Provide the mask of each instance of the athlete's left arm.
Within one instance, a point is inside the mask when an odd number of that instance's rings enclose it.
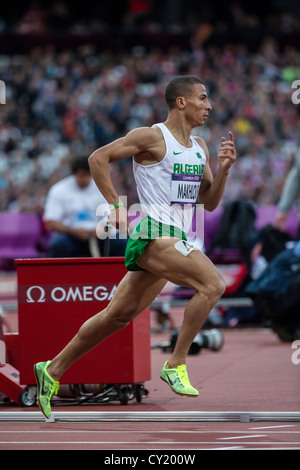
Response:
[[[229,133],[229,140],[226,140],[223,136],[219,151],[217,156],[219,165],[218,172],[214,178],[209,163],[209,152],[206,144],[204,140],[198,138],[197,140],[204,150],[206,154],[207,159],[199,192],[199,199],[201,204],[204,204],[204,208],[209,211],[213,211],[218,205],[223,195],[228,174],[232,165],[236,159],[236,151],[234,141],[234,137],[231,131]]]

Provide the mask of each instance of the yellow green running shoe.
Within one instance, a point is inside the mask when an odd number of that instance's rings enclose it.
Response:
[[[170,369],[166,369],[167,361],[164,365],[162,369],[160,378],[169,384],[169,385],[174,392],[180,395],[190,396],[195,397],[199,395],[199,393],[190,383],[187,372],[185,364],[177,366],[177,368]]]
[[[37,402],[42,412],[46,418],[50,418],[51,414],[51,410],[50,401],[53,394],[57,394],[59,386],[59,382],[56,381],[51,378],[47,371],[48,366],[51,364],[51,360],[46,362],[41,362],[34,365],[34,371],[37,383]]]

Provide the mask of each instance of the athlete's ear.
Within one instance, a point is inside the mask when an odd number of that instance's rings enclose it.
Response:
[[[185,101],[184,97],[177,97],[176,99],[176,103],[178,107],[180,110],[184,109],[185,105]]]

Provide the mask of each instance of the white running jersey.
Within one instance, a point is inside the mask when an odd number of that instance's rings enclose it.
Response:
[[[136,163],[133,159],[133,171],[137,187],[137,191],[144,215],[148,216],[157,221],[169,225],[174,225],[187,233],[191,223],[195,204],[197,199],[206,161],[206,156],[204,150],[191,135],[192,147],[186,148],[177,141],[163,123],[159,123],[154,125],[160,128],[164,138],[166,146],[166,153],[163,159],[159,162],[149,165],[143,165]]]

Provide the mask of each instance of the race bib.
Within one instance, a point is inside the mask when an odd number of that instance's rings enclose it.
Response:
[[[174,174],[173,172],[171,183],[171,204],[188,204],[196,202],[200,186],[202,175],[182,174]]]
[[[180,241],[174,244],[175,249],[185,256],[188,256],[195,248],[195,246],[183,240],[180,240]]]

